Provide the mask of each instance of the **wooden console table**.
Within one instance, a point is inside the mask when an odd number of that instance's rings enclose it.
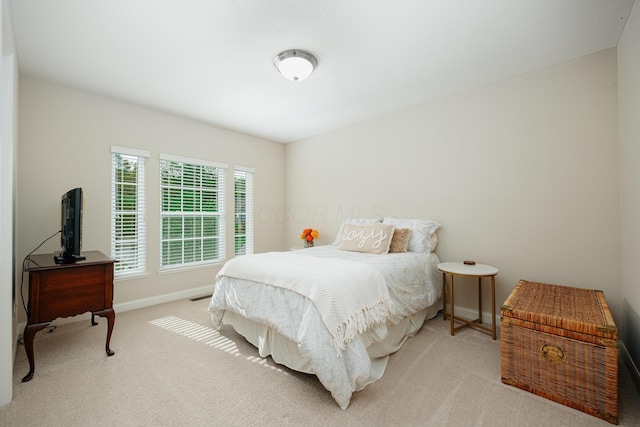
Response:
[[[30,367],[29,373],[21,380],[25,382],[32,380],[35,368],[33,342],[36,333],[51,324],[53,320],[59,317],[67,317],[90,312],[92,325],[96,325],[95,315],[105,317],[108,322],[108,329],[105,348],[108,357],[114,355],[109,346],[115,320],[115,313],[112,307],[113,295],[113,273],[115,260],[98,251],[86,251],[81,254],[87,259],[67,264],[55,264],[53,253],[31,255],[26,269],[29,273],[28,321],[24,331],[24,344]]]

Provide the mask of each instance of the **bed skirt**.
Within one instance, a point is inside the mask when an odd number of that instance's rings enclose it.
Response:
[[[222,319],[224,324],[230,325],[249,342],[257,348],[261,357],[271,356],[276,363],[297,371],[309,374],[315,374],[307,359],[302,356],[296,343],[266,326],[243,317],[231,311],[226,311]],[[436,316],[441,305],[441,300],[411,316],[405,318],[398,324],[388,327],[388,336],[382,341],[371,344],[367,349],[371,362],[371,371],[368,379],[364,379],[357,384],[356,390],[361,390],[367,385],[381,378],[388,361],[388,356],[401,348],[407,338],[417,333],[422,326],[425,320],[430,319]]]

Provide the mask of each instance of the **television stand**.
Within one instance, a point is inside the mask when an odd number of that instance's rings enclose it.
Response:
[[[108,357],[115,353],[110,349],[110,341],[115,320],[115,313],[112,307],[114,266],[115,260],[98,251],[85,251],[85,259],[74,263],[56,264],[51,254],[31,255],[26,269],[29,273],[29,283],[28,320],[24,330],[24,344],[30,368],[29,373],[23,378],[22,382],[30,381],[34,375],[35,367],[33,342],[36,333],[49,326],[54,319],[61,317],[68,317],[91,312],[91,324],[96,326],[95,315],[107,318],[108,326],[105,349]]]
[[[80,255],[65,255],[61,253],[60,255],[54,255],[54,262],[57,264],[69,264],[84,260],[86,259],[86,256]]]

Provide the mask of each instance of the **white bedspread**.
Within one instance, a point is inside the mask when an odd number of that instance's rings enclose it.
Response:
[[[361,389],[382,376],[388,357],[372,359],[366,349],[371,343],[381,341],[387,334],[387,325],[395,324],[402,319],[438,302],[441,296],[441,275],[435,267],[439,261],[435,254],[411,253],[377,255],[343,251],[329,245],[291,252],[291,256],[302,257],[335,258],[342,262],[364,263],[379,272],[384,279],[393,307],[393,313],[385,324],[379,324],[358,335],[352,340],[345,342],[345,347],[340,356],[336,355],[333,337],[325,325],[319,311],[309,299],[301,294],[282,287],[261,284],[251,280],[238,279],[223,275],[218,276],[209,308],[214,326],[220,329],[225,311],[229,310],[246,318],[267,326],[297,344],[302,356],[308,360],[311,372],[315,374],[343,410],[348,406],[353,392]],[[249,261],[252,256],[243,256]]]
[[[219,273],[217,277],[231,277],[282,288],[298,293],[312,301],[333,339],[335,349],[338,356],[345,348],[345,344],[374,326],[387,322],[393,312],[393,307],[383,275],[374,267],[368,264],[331,258],[306,256],[301,256],[300,252],[272,252],[235,258],[226,263]]]

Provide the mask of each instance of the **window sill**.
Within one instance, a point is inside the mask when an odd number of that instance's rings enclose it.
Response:
[[[173,267],[166,267],[158,271],[158,275],[177,273],[194,270],[207,269],[221,267],[225,264],[222,260],[221,262],[210,263],[204,264],[199,264],[187,266]]]

